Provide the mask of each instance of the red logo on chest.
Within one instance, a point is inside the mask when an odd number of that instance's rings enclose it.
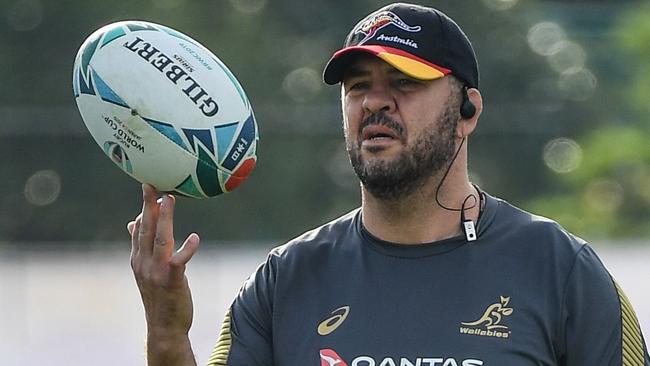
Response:
[[[348,366],[346,362],[342,360],[342,359],[334,350],[330,349],[321,349],[320,352],[321,366]]]

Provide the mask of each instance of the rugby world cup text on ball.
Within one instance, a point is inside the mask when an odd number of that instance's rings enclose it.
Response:
[[[110,129],[111,128],[114,132],[113,137],[123,145],[128,148],[132,147],[144,153],[146,148],[137,140],[141,140],[143,138],[137,134],[126,126],[116,115],[112,118],[102,115],[104,120]]]
[[[195,80],[184,71],[182,67],[175,64],[173,59],[161,52],[150,43],[146,42],[141,37],[137,37],[133,41],[124,43],[124,47],[138,55],[166,76],[173,84],[178,85],[180,80],[188,82],[186,86],[182,91],[201,111],[205,116],[210,117],[214,116],[219,110],[217,103]]]

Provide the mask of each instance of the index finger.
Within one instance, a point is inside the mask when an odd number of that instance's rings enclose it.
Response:
[[[153,242],[153,255],[154,261],[161,263],[166,263],[171,256],[174,248],[173,225],[173,217],[175,202],[174,196],[170,194],[164,194],[160,206],[155,238]]]
[[[142,217],[138,234],[139,249],[141,254],[147,255],[151,255],[153,249],[153,243],[156,231],[156,223],[158,219],[159,207],[156,191],[153,186],[146,183],[142,185],[143,195],[143,200]]]

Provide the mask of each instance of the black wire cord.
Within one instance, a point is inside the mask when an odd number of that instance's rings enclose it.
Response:
[[[452,166],[460,152],[464,143],[465,143],[466,137],[464,137],[460,144],[450,163],[447,168],[436,189],[435,198],[438,205],[442,208],[446,210],[451,211],[461,212],[462,218],[464,222],[464,211],[471,209],[477,206],[479,199],[472,193],[467,196],[464,200],[460,208],[454,208],[448,207],[442,204],[439,199],[439,192],[443,184],[449,173]],[[466,208],[467,202],[471,197],[474,201],[472,206]]]
[[[478,198],[472,193],[466,196],[460,208],[456,208],[448,207],[442,204],[439,199],[439,192],[444,182],[447,177],[452,166],[460,152],[464,143],[465,143],[466,137],[464,137],[446,170],[437,187],[435,195],[436,203],[442,208],[449,211],[460,212],[460,226],[468,243],[477,240],[477,235],[476,228],[472,220],[466,220],[465,211],[480,205],[482,196],[480,191],[476,188],[480,197]],[[466,207],[470,199],[474,200],[473,205]],[[483,208],[479,207],[479,211]]]

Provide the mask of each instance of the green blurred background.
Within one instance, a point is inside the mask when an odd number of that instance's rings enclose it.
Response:
[[[117,20],[136,19],[161,23],[190,35],[217,54],[239,78],[255,109],[261,136],[258,165],[249,180],[233,193],[208,200],[179,199],[176,220],[178,238],[196,230],[208,241],[247,241],[251,243],[279,243],[359,205],[358,183],[348,163],[342,139],[338,88],[324,85],[319,79],[323,65],[358,19],[387,1],[203,0],[87,1],[0,0],[0,69],[4,71],[0,84],[0,245],[39,243],[57,248],[71,241],[83,246],[127,240],[125,224],[141,210],[140,186],[109,161],[85,129],[72,95],[71,76],[74,57],[83,40],[98,27]],[[480,64],[485,110],[475,134],[469,139],[471,178],[489,192],[532,211],[556,219],[572,231],[590,240],[635,238],[644,243],[650,234],[650,102],[650,5],[644,1],[441,0],[420,2],[444,10],[461,25],[473,42]]]

